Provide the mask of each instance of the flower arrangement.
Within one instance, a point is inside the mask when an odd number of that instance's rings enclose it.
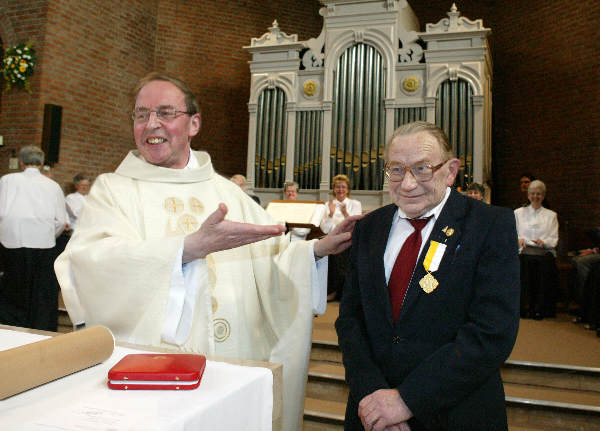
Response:
[[[6,50],[4,54],[2,73],[7,84],[6,85],[5,91],[9,90],[14,86],[30,92],[30,82],[28,78],[33,74],[34,68],[36,61],[35,51],[30,41],[27,43],[20,43]]]

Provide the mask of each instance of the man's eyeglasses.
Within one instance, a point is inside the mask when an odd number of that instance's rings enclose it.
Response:
[[[156,113],[157,119],[163,122],[169,122],[173,120],[177,117],[182,114],[186,114],[191,115],[191,113],[186,111],[181,111],[171,107],[160,107],[156,110],[152,110],[145,108],[137,108],[132,112],[131,116],[134,122],[139,123],[144,123],[148,121],[152,112]]]
[[[424,164],[408,167],[398,164],[388,164],[384,169],[385,174],[390,181],[399,182],[403,181],[404,178],[407,171],[410,171],[417,182],[426,182],[431,180],[435,172],[443,166],[447,162],[445,161],[435,166],[428,164]]]

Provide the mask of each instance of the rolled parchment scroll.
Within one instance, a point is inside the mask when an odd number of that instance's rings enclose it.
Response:
[[[101,326],[94,326],[78,331],[60,335],[0,352],[0,400],[98,364],[110,358],[114,349],[115,343],[113,335],[108,328]]]

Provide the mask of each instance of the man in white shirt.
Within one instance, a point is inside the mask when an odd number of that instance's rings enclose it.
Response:
[[[65,200],[66,202],[66,207],[69,219],[69,227],[72,231],[75,227],[84,205],[85,199],[90,189],[90,180],[86,175],[79,173],[73,179],[73,181],[76,191],[66,196]]]
[[[64,196],[59,184],[39,173],[44,160],[44,153],[40,148],[33,146],[26,146],[19,152],[19,161],[23,172],[8,174],[0,178],[0,241],[2,245],[5,270],[0,283],[0,322],[4,324],[55,331],[57,327],[58,290],[53,279],[53,269],[55,238],[63,231],[66,223],[66,217]]]
[[[325,289],[318,266],[326,267],[327,260],[317,258],[342,251],[350,245],[352,229],[357,218],[350,218],[330,235],[318,241],[291,241],[281,235],[286,227],[275,224],[268,214],[234,183],[216,174],[208,153],[190,150],[190,141],[200,130],[200,111],[194,95],[185,83],[167,75],[154,73],[142,78],[136,87],[132,118],[137,151],[130,152],[115,172],[98,176],[86,200],[86,207],[64,253],[57,259],[55,267],[69,315],[74,323],[103,324],[111,329],[117,340],[219,356],[283,363],[283,430],[300,430],[311,336],[313,313],[323,313],[326,305]]]

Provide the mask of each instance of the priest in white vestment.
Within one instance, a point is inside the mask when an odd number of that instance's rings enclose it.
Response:
[[[110,327],[118,341],[162,347],[176,347],[183,351],[235,358],[283,363],[283,430],[300,430],[313,315],[324,312],[326,304],[326,259],[318,258],[342,251],[350,245],[351,230],[357,218],[351,219],[332,234],[318,241],[292,243],[282,235],[286,227],[275,225],[269,215],[235,184],[215,173],[208,153],[189,150],[191,138],[200,130],[200,116],[197,102],[188,87],[182,82],[166,75],[150,74],[138,83],[133,116],[133,128],[137,151],[130,152],[114,173],[99,175],[86,201],[86,208],[65,251],[56,261],[55,267],[69,315],[74,324],[101,324]]]

